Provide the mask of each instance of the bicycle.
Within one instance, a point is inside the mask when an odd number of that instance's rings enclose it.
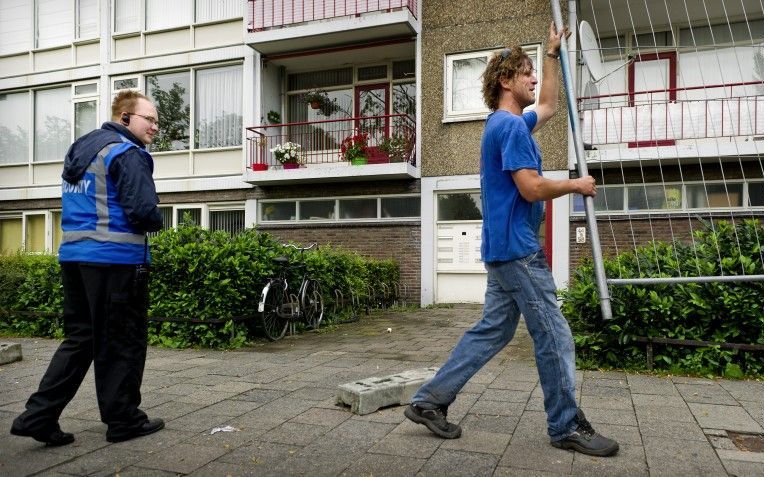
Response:
[[[276,341],[282,338],[291,326],[294,333],[294,323],[301,320],[314,330],[318,329],[323,318],[324,312],[324,302],[319,282],[315,279],[309,276],[304,263],[290,264],[289,258],[282,256],[272,259],[278,268],[277,275],[269,279],[262,292],[257,311],[261,313],[262,327],[266,337],[271,341]],[[287,277],[289,271],[303,269],[302,280],[296,294],[290,293]],[[314,243],[307,247],[301,248],[291,244],[283,244],[299,251],[301,261],[305,251],[313,248],[318,244]]]

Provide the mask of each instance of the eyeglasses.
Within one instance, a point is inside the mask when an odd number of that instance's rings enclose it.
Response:
[[[500,53],[502,60],[505,60],[510,54],[512,49],[506,48]]]
[[[158,119],[155,118],[151,116],[148,116],[135,113],[127,113],[132,116],[137,116],[141,117],[151,124],[155,126],[158,126]]]

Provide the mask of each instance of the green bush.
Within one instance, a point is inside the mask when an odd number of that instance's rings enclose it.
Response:
[[[59,264],[55,256],[47,255],[32,255],[16,254],[11,256],[0,256],[0,333],[16,335],[25,335],[51,337],[61,337],[63,333],[61,325],[55,316],[46,316],[45,313],[61,313],[63,296]],[[16,312],[35,312],[40,314],[28,313],[20,314]]]
[[[570,323],[578,350],[579,365],[586,367],[601,366],[635,369],[645,367],[645,344],[634,343],[634,337],[641,336],[733,343],[764,344],[764,282],[722,282],[661,285],[610,285],[613,321],[602,321],[592,262],[586,261],[572,273],[568,290],[562,292],[563,301],[562,310]],[[756,220],[748,219],[735,226],[723,221],[707,223],[705,228],[693,234],[694,248],[688,244],[653,242],[605,261],[606,276],[622,278],[764,274],[764,227]],[[706,375],[764,375],[764,353],[723,350],[718,347],[697,348],[657,345],[655,349],[655,364],[657,369]]]
[[[149,343],[172,347],[197,346],[219,348],[238,348],[260,333],[257,306],[263,286],[276,271],[272,259],[283,255],[299,261],[299,250],[283,246],[268,234],[249,229],[234,236],[219,231],[214,232],[194,226],[184,226],[162,232],[151,239],[152,266],[149,316],[158,319],[165,318],[201,321],[222,320],[226,323],[193,323],[189,321],[149,321]],[[0,333],[36,336],[62,336],[56,318],[14,314],[13,310],[62,313],[62,290],[59,267],[55,256],[16,255],[9,257],[0,257],[0,309],[11,313],[0,313]],[[346,300],[339,305],[351,306],[350,295],[363,296],[383,283],[389,288],[399,275],[397,264],[388,260],[376,260],[362,257],[355,253],[327,246],[305,252],[303,259],[309,274],[320,281],[326,304],[327,322],[332,320],[331,313],[336,309],[334,289],[339,289]],[[298,287],[302,277],[302,272],[293,271],[288,283]],[[235,317],[252,317],[242,322],[236,322]]]

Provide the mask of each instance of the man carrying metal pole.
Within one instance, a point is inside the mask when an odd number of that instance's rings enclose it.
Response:
[[[558,60],[563,33],[552,22],[543,63],[543,81],[538,103],[534,111],[523,113],[524,108],[534,104],[537,80],[531,60],[520,47],[507,48],[493,56],[484,72],[482,90],[485,103],[493,112],[488,116],[481,144],[481,182],[483,221],[481,255],[489,275],[482,319],[464,335],[438,373],[418,390],[404,413],[412,421],[427,426],[430,431],[443,438],[458,438],[461,434],[461,426],[447,421],[447,409],[470,378],[512,340],[521,312],[534,342],[535,355],[547,416],[548,432],[552,446],[598,456],[609,456],[619,451],[617,442],[596,433],[575,402],[575,354],[571,331],[557,304],[556,287],[538,238],[538,232],[543,212],[543,202],[572,193],[594,196],[596,191],[594,178],[588,175],[575,179],[551,180],[543,177],[540,150],[532,135],[555,114],[558,98]]]

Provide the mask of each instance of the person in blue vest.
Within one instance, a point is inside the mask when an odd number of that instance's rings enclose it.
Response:
[[[107,425],[106,440],[118,442],[153,433],[165,427],[162,419],[149,419],[139,407],[141,400],[140,390],[147,351],[148,270],[150,258],[146,233],[162,229],[163,221],[157,207],[158,199],[153,178],[153,159],[146,149],[158,131],[157,109],[146,96],[134,91],[120,92],[114,99],[111,107],[112,121],[76,140],[67,151],[62,178],[62,240],[59,250],[64,295],[63,318],[66,337],[53,356],[37,390],[27,401],[25,411],[12,422],[11,434],[31,437],[50,446],[65,445],[74,441],[74,435],[61,430],[58,420],[63,410],[75,395],[91,364],[94,368],[96,392],[101,419]]]
[[[432,433],[444,438],[459,438],[462,431],[460,425],[447,421],[447,409],[470,378],[512,340],[521,314],[533,340],[539,380],[543,391],[548,433],[552,446],[597,456],[611,456],[619,450],[618,442],[596,433],[575,402],[575,352],[571,331],[557,304],[556,287],[538,236],[543,214],[543,202],[572,193],[595,196],[596,188],[594,177],[588,176],[574,179],[552,180],[543,177],[540,150],[532,134],[540,129],[555,114],[558,100],[558,58],[562,35],[551,23],[543,64],[543,79],[537,106],[528,112],[523,110],[535,103],[537,82],[532,61],[521,47],[507,48],[492,57],[483,74],[482,92],[484,101],[492,112],[487,118],[481,144],[480,171],[483,220],[481,254],[487,273],[487,285],[482,319],[466,332],[436,375],[416,392],[403,414],[413,422],[425,425]]]

